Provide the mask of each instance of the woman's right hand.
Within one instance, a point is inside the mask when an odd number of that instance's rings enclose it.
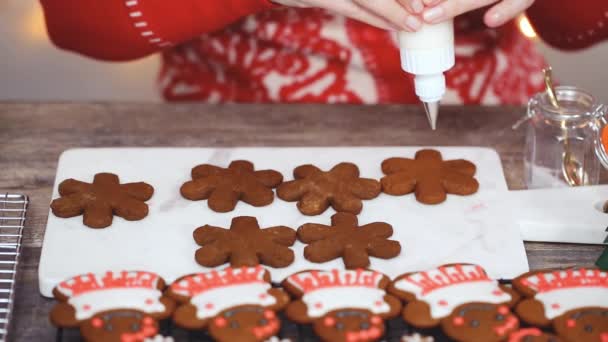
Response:
[[[281,5],[296,7],[311,7],[322,8],[334,13],[362,21],[371,25],[388,30],[403,30],[413,32],[418,30],[422,25],[422,20],[420,14],[425,9],[422,0],[273,0],[271,1]]]

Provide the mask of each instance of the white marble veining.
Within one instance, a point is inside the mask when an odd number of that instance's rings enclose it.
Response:
[[[376,147],[372,148],[244,148],[222,149],[189,148],[141,149],[82,149],[65,151],[60,159],[53,198],[58,198],[57,185],[68,177],[90,182],[96,172],[112,172],[118,174],[122,182],[144,181],[154,186],[155,194],[149,202],[150,215],[142,221],[131,222],[115,217],[112,227],[99,230],[87,228],[82,223],[82,217],[60,219],[50,213],[45,235],[39,270],[40,292],[48,297],[56,283],[77,274],[115,269],[138,269],[156,272],[170,282],[182,275],[206,269],[195,262],[194,253],[198,247],[191,236],[196,228],[205,224],[228,227],[233,217],[243,215],[256,216],[262,228],[283,224],[295,229],[306,222],[327,223],[334,212],[331,208],[319,216],[309,217],[301,215],[294,204],[276,198],[272,205],[259,209],[240,202],[233,213],[216,213],[208,209],[206,201],[193,202],[180,197],[179,188],[190,176],[191,168],[204,162],[224,166],[235,159],[246,159],[255,163],[256,169],[277,169],[288,180],[292,179],[293,167],[310,162],[325,170],[342,161],[354,162],[360,167],[362,177],[381,178],[380,164],[384,159],[397,156],[412,157],[419,147]],[[375,221],[384,221],[393,225],[394,238],[402,243],[402,252],[398,259],[384,260],[372,258],[371,268],[393,277],[403,273],[453,262],[473,262],[483,265],[491,276],[509,278],[528,270],[528,264],[523,244],[512,214],[501,205],[501,196],[507,189],[499,157],[495,151],[488,148],[438,148],[446,159],[465,158],[477,163],[480,192],[470,197],[450,196],[442,205],[430,206],[417,203],[413,196],[394,197],[383,194],[371,201],[366,201],[358,220],[363,224]],[[329,269],[344,266],[341,259],[321,264],[310,263],[303,258],[303,244],[295,242],[296,262],[287,268],[270,270],[275,282],[299,270],[315,268]]]

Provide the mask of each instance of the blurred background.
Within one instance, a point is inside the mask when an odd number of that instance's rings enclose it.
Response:
[[[47,36],[41,7],[37,0],[0,0],[0,100],[71,101],[162,101],[156,88],[156,77],[159,65],[159,56],[152,56],[135,62],[123,63],[102,63],[58,50],[50,42]],[[531,39],[536,40],[539,46],[552,66],[561,84],[576,85],[586,89],[604,101],[608,101],[608,93],[607,80],[597,76],[599,70],[604,76],[608,57],[608,44],[603,44],[583,51],[568,53],[549,48],[536,38],[534,32],[523,16],[519,21],[520,29]],[[55,86],[60,79],[61,87]]]

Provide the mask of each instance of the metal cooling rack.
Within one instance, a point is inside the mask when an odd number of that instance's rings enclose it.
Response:
[[[6,340],[13,308],[16,277],[17,269],[21,247],[21,243],[28,202],[28,197],[24,195],[10,194],[0,194],[0,341]]]

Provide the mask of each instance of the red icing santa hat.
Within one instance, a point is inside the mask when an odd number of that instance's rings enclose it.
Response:
[[[302,293],[302,301],[306,304],[309,316],[313,318],[320,317],[334,310],[349,308],[357,308],[366,309],[375,314],[386,313],[390,311],[390,305],[383,300],[386,292],[378,286],[385,275],[378,272],[358,269],[360,270],[308,271],[297,273],[287,278],[287,282]]]
[[[100,312],[118,309],[131,309],[149,313],[164,312],[166,308],[159,300],[163,293],[158,289],[161,278],[155,273],[139,271],[122,271],[116,272],[109,271],[99,274],[90,273],[73,277],[60,283],[55,289],[58,293],[68,298],[67,302],[74,307],[76,314],[76,319],[81,320],[87,319]]]
[[[260,266],[255,267],[230,268],[220,271],[213,270],[209,272],[190,275],[180,279],[171,285],[171,291],[178,295],[191,298],[190,302],[197,308],[197,319],[212,318],[224,310],[241,305],[259,305],[264,307],[276,304],[276,299],[267,292],[272,286],[264,279],[266,271]]]

